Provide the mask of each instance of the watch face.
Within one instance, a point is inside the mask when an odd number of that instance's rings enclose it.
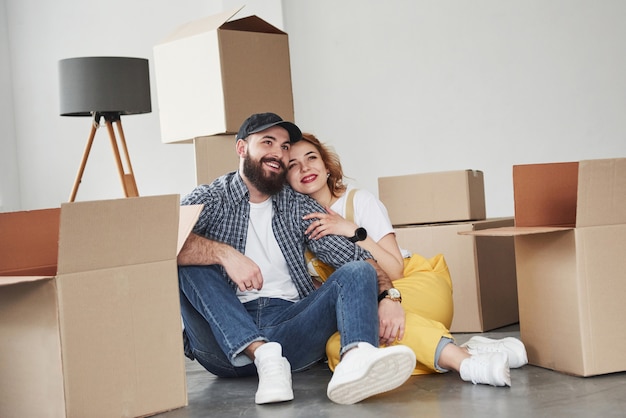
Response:
[[[363,228],[357,228],[357,230],[355,232],[356,238],[357,236],[358,241],[362,241],[366,239],[367,237],[367,231]]]
[[[399,290],[395,288],[392,288],[388,290],[388,292],[389,296],[393,299],[399,299],[401,298],[401,294]]]

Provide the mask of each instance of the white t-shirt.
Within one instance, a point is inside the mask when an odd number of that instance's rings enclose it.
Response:
[[[273,206],[271,198],[261,203],[250,203],[250,215],[247,236],[245,255],[254,261],[260,268],[264,282],[261,290],[252,290],[243,292],[237,290],[238,299],[243,303],[262,297],[280,298],[292,301],[299,300],[298,292],[290,276],[285,258],[278,244],[272,229]]]
[[[357,189],[353,197],[354,216],[353,220],[357,225],[366,229],[369,237],[377,242],[389,233],[395,233],[388,215],[388,211],[381,201],[370,192],[363,189]],[[347,198],[353,187],[349,185],[346,191],[330,208],[345,218],[346,214]],[[400,249],[404,258],[410,257],[411,253],[405,249]]]

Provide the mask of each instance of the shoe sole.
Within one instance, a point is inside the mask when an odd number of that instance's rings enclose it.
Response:
[[[500,340],[497,340],[486,337],[480,336],[474,336],[466,343],[460,346],[464,347],[469,344],[471,340],[481,343],[485,344],[492,343],[500,341],[503,342],[507,342],[517,348],[517,350],[511,350],[516,353],[516,357],[520,358],[521,360],[518,365],[518,362],[511,362],[511,358],[509,356],[509,368],[518,368],[523,366],[528,363],[525,346],[521,340],[511,337],[506,337]]]
[[[372,363],[368,369],[358,378],[352,381],[340,384],[333,388],[328,390],[327,395],[332,401],[339,404],[350,405],[372,396],[392,390],[402,385],[410,376],[415,367],[416,359],[412,351],[403,349],[402,351],[392,352],[387,352],[377,361]],[[390,347],[385,350],[391,350],[396,347]]]
[[[285,402],[290,401],[294,399],[293,392],[292,390],[291,393],[276,393],[266,394],[263,396],[255,396],[255,404],[263,404],[274,403]]]

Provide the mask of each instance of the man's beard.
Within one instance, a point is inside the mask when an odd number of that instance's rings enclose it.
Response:
[[[281,191],[286,182],[287,172],[282,161],[276,159],[266,158],[256,161],[251,158],[249,154],[245,155],[243,167],[243,174],[259,192],[269,195],[275,195]],[[263,167],[263,163],[269,161],[276,161],[283,169],[280,173],[270,172],[266,172]]]

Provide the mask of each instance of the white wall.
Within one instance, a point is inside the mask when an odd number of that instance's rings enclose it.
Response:
[[[361,187],[377,191],[377,177],[423,172],[464,169],[484,170],[488,217],[513,215],[511,166],[517,164],[615,157],[626,157],[626,2],[605,0],[447,1],[409,0],[380,1],[362,0],[289,0],[283,2],[285,23],[290,39],[296,120],[304,130],[311,130],[335,148],[342,158],[345,173],[355,179]]]
[[[105,3],[96,3],[77,0],[50,1],[40,0],[1,0],[0,15],[0,80],[2,84],[2,100],[0,104],[2,128],[0,147],[0,201],[5,210],[32,209],[55,207],[68,200],[90,130],[90,118],[59,117],[58,61],[65,58],[84,56],[129,56],[149,59],[152,90],[152,113],[122,117],[122,123],[140,196],[173,193],[185,194],[195,186],[194,152],[191,144],[172,145],[161,142],[158,118],[157,94],[154,76],[153,47],[181,25],[193,20],[243,6],[241,1],[172,0],[110,0]],[[76,200],[90,200],[124,197],[106,130],[98,130]],[[278,27],[283,28],[280,0],[252,0],[236,17],[256,14]]]
[[[238,18],[254,13],[289,32],[296,122],[335,147],[343,159],[345,172],[360,186],[376,192],[378,176],[471,168],[485,171],[488,216],[513,215],[511,172],[512,164],[626,156],[626,48],[625,2],[601,0],[460,1],[392,0],[384,2],[368,0],[285,0],[250,0]],[[0,139],[0,201],[4,209],[32,209],[55,206],[68,199],[89,130],[89,119],[58,117],[58,60],[76,56],[116,55],[149,58],[151,67],[153,112],[122,119],[139,190],[141,195],[188,192],[195,183],[192,145],[161,144],[151,48],[182,23],[242,5],[237,2],[196,0],[111,0],[105,4],[79,1],[0,0],[0,63],[2,135]],[[122,197],[122,191],[105,131],[99,132],[76,200]]]
[[[5,1],[0,2],[0,58],[0,104],[0,212],[19,210],[19,174],[17,164],[17,157],[14,122],[12,80],[9,56],[9,36],[7,28],[7,21]]]

